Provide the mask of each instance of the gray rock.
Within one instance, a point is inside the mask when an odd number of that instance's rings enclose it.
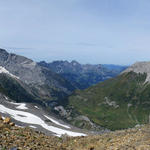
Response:
[[[71,93],[74,89],[74,87],[67,81],[61,77],[57,74],[51,71],[50,69],[40,66],[35,62],[25,57],[10,53],[9,54],[6,50],[0,49],[0,66],[4,67],[7,70],[12,74],[20,78],[18,79],[20,80],[27,85],[30,89],[29,91],[33,90],[34,95],[36,95],[41,98],[46,99],[55,99],[55,100],[59,99],[58,97],[62,98],[67,95]]]
[[[146,82],[150,82],[150,62],[136,62],[136,63],[132,65],[132,66],[128,68],[124,71],[123,70],[122,74],[125,73],[133,71],[133,72],[138,73],[143,73],[141,74],[146,73],[147,73],[147,77],[145,81]]]

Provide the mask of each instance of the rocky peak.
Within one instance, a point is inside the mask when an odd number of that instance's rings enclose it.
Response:
[[[4,64],[4,60],[5,62],[8,58],[9,54],[6,50],[2,49],[0,49],[0,64]]]
[[[0,48],[0,54],[3,53],[7,54],[9,53],[5,50]]]
[[[42,76],[41,69],[40,70],[41,66],[37,67],[36,63],[30,59],[27,58],[23,56],[17,55],[12,53],[8,53],[6,50],[0,49],[0,66],[4,67],[4,68],[12,74],[19,77],[21,81],[28,83],[28,84],[33,83],[37,83],[38,80],[41,83],[43,83],[45,79],[42,77],[39,77],[40,74]]]
[[[33,61],[32,60],[27,58],[23,56],[17,55],[12,53],[8,53],[6,50],[2,49],[0,49],[0,65],[3,66],[8,66],[6,65],[10,63],[13,64],[21,64],[25,62],[26,63],[33,63]]]
[[[71,63],[73,66],[80,65],[77,61],[73,60]]]
[[[0,73],[6,73],[12,76],[16,77],[21,81],[27,85],[35,89],[39,95],[42,94],[42,98],[44,96],[49,99],[51,99],[52,91],[57,91],[52,93],[54,93],[59,92],[57,93],[62,93],[64,94],[59,94],[63,96],[71,92],[74,88],[68,81],[64,79],[60,76],[53,72],[49,69],[45,67],[39,65],[35,62],[34,61],[23,56],[18,55],[10,53],[9,54],[6,50],[0,49],[0,64],[1,68],[0,69]],[[57,98],[56,94],[53,94],[55,98],[56,100]]]
[[[143,73],[141,74],[146,73],[147,74],[147,78],[146,78],[145,82],[150,82],[150,62],[136,62],[136,63],[132,65],[132,66],[128,68],[124,71],[121,73],[131,72],[132,71],[136,73]]]

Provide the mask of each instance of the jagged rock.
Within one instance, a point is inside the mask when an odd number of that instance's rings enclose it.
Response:
[[[0,125],[3,125],[2,129],[1,126],[0,129],[0,149],[17,150],[36,150],[34,149],[41,150],[129,150],[149,150],[150,148],[150,144],[149,146],[150,140],[150,125],[145,125],[131,129],[112,132],[107,133],[98,135],[92,135],[84,137],[70,137],[66,136],[66,135],[61,137],[47,136],[43,134],[30,129],[31,128],[20,128],[15,126],[15,127],[10,126],[9,130],[8,127],[7,129],[8,124],[4,124],[0,120]]]
[[[0,131],[4,126],[4,124],[0,124]]]
[[[9,125],[11,126],[15,126],[15,123],[14,122],[10,122]]]
[[[54,107],[54,110],[59,112],[60,116],[65,117],[69,116],[68,112],[65,110],[63,106],[58,106]]]
[[[4,124],[9,124],[11,120],[9,117],[6,117],[3,121]]]
[[[0,114],[0,120],[3,120],[2,116]]]
[[[94,147],[91,147],[90,150],[95,150]]]

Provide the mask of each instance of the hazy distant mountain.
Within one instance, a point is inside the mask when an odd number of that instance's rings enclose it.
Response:
[[[109,70],[111,70],[114,71],[112,70],[116,71],[121,72],[130,66],[124,66],[111,64],[103,64],[102,66],[108,69]]]
[[[105,80],[116,76],[117,75],[126,68],[126,66],[108,65],[100,65],[102,64],[95,65],[87,64],[83,65],[79,63],[76,61],[69,62],[67,61],[55,61],[51,63],[47,63],[44,61],[37,63],[40,65],[46,67],[59,74],[66,79],[72,83],[75,87],[79,89],[83,89],[88,88],[88,87],[97,83]]]
[[[84,121],[84,125],[82,120],[78,120],[75,118],[77,114],[83,115],[87,117],[96,124],[113,130],[127,128],[132,127],[138,124],[144,124],[150,122],[150,62],[138,62],[133,65],[124,71],[118,76],[114,78],[108,80],[91,87],[84,90],[78,90],[68,98],[68,102],[66,105],[66,109],[70,108],[72,111],[72,119],[69,121],[79,126],[84,127],[88,126]]]

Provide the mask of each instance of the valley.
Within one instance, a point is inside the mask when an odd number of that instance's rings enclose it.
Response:
[[[94,122],[99,125],[103,127],[105,127],[111,130],[115,130],[128,128],[129,127],[133,127],[138,124],[142,124],[149,123],[149,100],[148,96],[149,92],[149,85],[146,81],[145,83],[146,77],[146,73],[140,74],[139,72],[139,74],[132,72],[127,72],[129,73],[122,74],[119,76],[113,79],[111,79],[97,85],[91,87],[83,91],[76,91],[73,95],[68,98],[68,103],[66,107],[70,106],[70,107],[75,109],[79,114],[87,116]]]
[[[96,133],[103,132],[107,132],[107,128],[100,126],[89,119],[87,115],[81,115],[76,112],[75,114],[73,109],[65,109],[68,102],[67,97],[71,95],[75,91],[82,87],[75,86],[74,82],[78,82],[82,84],[87,83],[90,77],[89,74],[92,74],[92,77],[96,78],[99,76],[101,77],[88,85],[89,86],[96,83],[111,77],[115,76],[121,72],[121,70],[127,67],[115,66],[115,69],[111,69],[112,67],[108,69],[104,68],[103,65],[82,65],[77,62],[73,61],[71,63],[67,62],[60,61],[49,64],[55,68],[59,68],[54,64],[58,64],[63,66],[61,69],[65,73],[67,73],[67,69],[72,74],[67,74],[71,77],[73,73],[74,74],[82,73],[82,78],[88,73],[89,77],[84,80],[77,81],[80,75],[72,82],[67,78],[55,71],[53,69],[35,62],[25,57],[10,53],[9,54],[6,50],[0,49],[0,66],[1,64],[0,73],[0,92],[4,95],[10,99],[10,101],[14,101],[18,103],[24,103],[20,107],[23,105],[32,105],[33,103],[42,107],[49,113],[51,113],[57,117],[62,119],[68,123],[80,128],[87,130],[87,129],[95,132]],[[0,110],[6,112],[3,114],[9,114],[8,112],[10,111],[15,114],[14,110],[8,110],[11,108],[7,108],[6,102],[4,106],[0,106],[6,111]],[[76,125],[76,121],[80,123],[85,122],[83,127]],[[74,124],[74,114],[72,117],[72,113],[74,113],[76,118]],[[8,101],[5,98],[1,101]],[[86,122],[88,123],[86,128]],[[36,109],[34,107],[33,111]]]
[[[42,0],[0,0],[0,85],[0,150],[150,150],[150,41],[150,0]]]
[[[126,69],[126,66],[104,65],[82,65],[75,61],[70,62],[64,61],[58,61],[47,64],[44,62],[37,63],[25,57],[9,53],[5,50],[0,49],[0,54],[0,109],[0,113],[3,118],[10,117],[17,127],[23,129],[27,127],[34,130],[30,132],[38,132],[42,133],[46,136],[55,136],[60,138],[65,135],[69,138],[67,142],[73,139],[69,137],[83,137],[87,140],[93,136],[97,139],[97,135],[102,137],[105,135],[111,136],[113,130],[115,135],[122,130],[124,134],[130,128],[137,131],[137,127],[142,128],[143,124],[148,124],[149,122],[150,109],[149,96],[149,62],[139,62]],[[82,83],[88,83],[86,86],[81,86]],[[72,76],[77,76],[72,80],[71,81]],[[92,82],[88,82],[90,77]],[[68,77],[64,75],[68,73]],[[82,79],[79,79],[80,75]]]

